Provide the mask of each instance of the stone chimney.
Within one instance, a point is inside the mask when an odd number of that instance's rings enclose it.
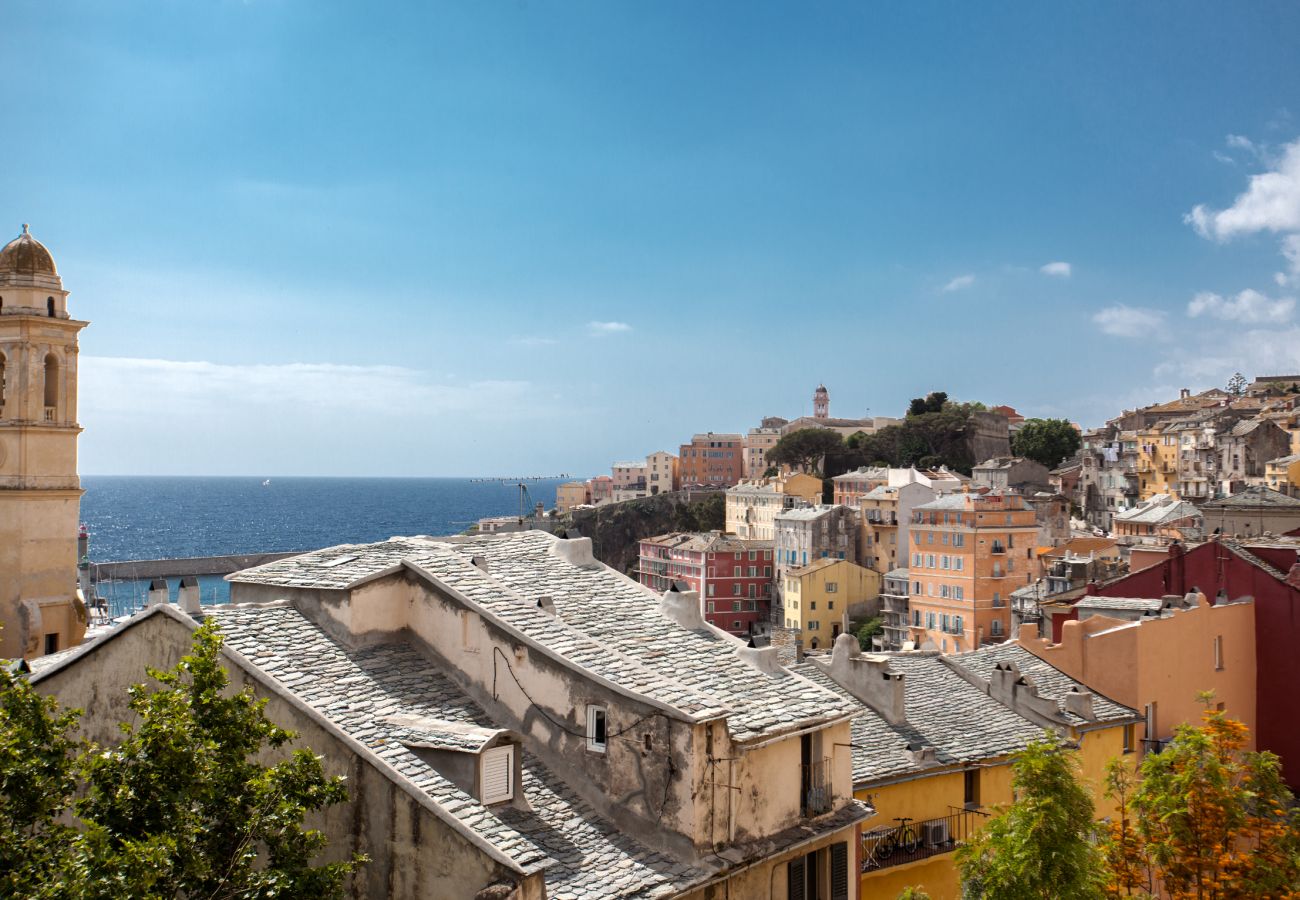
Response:
[[[166,605],[169,601],[169,590],[167,580],[158,578],[151,581],[148,590],[146,602],[146,607],[151,607],[159,605]]]
[[[553,599],[549,596],[542,596],[537,599],[536,604],[539,609],[553,617],[556,616],[556,609]]]
[[[768,674],[776,674],[781,668],[776,648],[762,641],[751,637],[747,644],[737,649],[737,656],[745,663],[758,671]]]
[[[1065,724],[1058,705],[1055,701],[1039,696],[1037,688],[1028,677],[1021,674],[1016,664],[999,662],[995,666],[988,684],[988,695],[1018,713],[1040,723],[1056,725]]]
[[[703,630],[706,625],[701,609],[701,603],[698,591],[681,589],[687,587],[683,582],[675,582],[661,597],[659,608],[664,617],[689,630]]]
[[[919,766],[923,766],[934,765],[938,763],[936,756],[936,748],[932,746],[927,746],[916,743],[908,743],[907,749],[914,763]]]
[[[1076,688],[1072,688],[1065,696],[1064,704],[1067,711],[1088,721],[1095,721],[1097,717],[1093,707],[1094,696],[1091,692],[1080,691]]]
[[[195,576],[186,576],[181,579],[178,597],[178,603],[182,611],[192,616],[198,615],[201,611],[200,590],[198,581]]]
[[[471,557],[471,564],[485,573],[485,574],[489,572],[488,560],[482,556],[475,555]]]
[[[876,655],[864,655],[855,635],[841,634],[834,643],[829,665],[823,656],[812,661],[826,672],[842,687],[891,724],[904,724],[906,719],[904,674],[889,671],[889,657]]]

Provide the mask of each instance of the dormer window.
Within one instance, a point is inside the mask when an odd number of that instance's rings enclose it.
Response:
[[[607,744],[607,717],[606,708],[602,706],[588,705],[587,710],[587,749],[602,753],[606,752]]]

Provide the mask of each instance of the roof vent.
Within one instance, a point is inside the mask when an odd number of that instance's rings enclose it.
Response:
[[[553,598],[547,596],[539,597],[536,603],[537,608],[552,616],[556,616],[556,610]]]
[[[486,557],[476,555],[471,557],[471,564],[485,573],[489,572],[488,562]]]

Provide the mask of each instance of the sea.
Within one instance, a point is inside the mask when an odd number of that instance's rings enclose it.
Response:
[[[233,477],[83,476],[82,520],[90,533],[88,557],[94,562],[121,561],[287,551],[305,551],[345,543],[373,542],[399,535],[445,535],[462,533],[481,517],[519,514],[521,494],[516,482],[457,478]],[[98,593],[108,601],[109,616],[126,615],[144,604],[148,580],[127,578],[98,584]],[[539,501],[552,509],[560,480],[525,481],[525,511]],[[227,603],[230,587],[219,575],[199,578],[202,603]],[[179,589],[178,579],[169,579],[173,601]]]

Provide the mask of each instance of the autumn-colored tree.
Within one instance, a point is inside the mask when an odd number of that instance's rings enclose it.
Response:
[[[1300,823],[1291,794],[1282,780],[1279,758],[1273,753],[1247,751],[1249,729],[1216,710],[1206,710],[1202,727],[1178,726],[1173,739],[1161,752],[1149,754],[1143,761],[1136,786],[1112,783],[1112,794],[1121,805],[1123,826],[1113,825],[1106,853],[1110,896],[1145,896],[1148,884],[1160,887],[1171,900],[1236,900],[1240,898],[1300,898]]]
[[[1118,816],[1106,825],[1100,846],[1107,874],[1106,895],[1113,898],[1149,896],[1151,886],[1150,868],[1144,854],[1144,846],[1138,834],[1131,808],[1132,798],[1136,785],[1136,775],[1126,760],[1115,758],[1108,763],[1106,775],[1106,796],[1115,802]]]

